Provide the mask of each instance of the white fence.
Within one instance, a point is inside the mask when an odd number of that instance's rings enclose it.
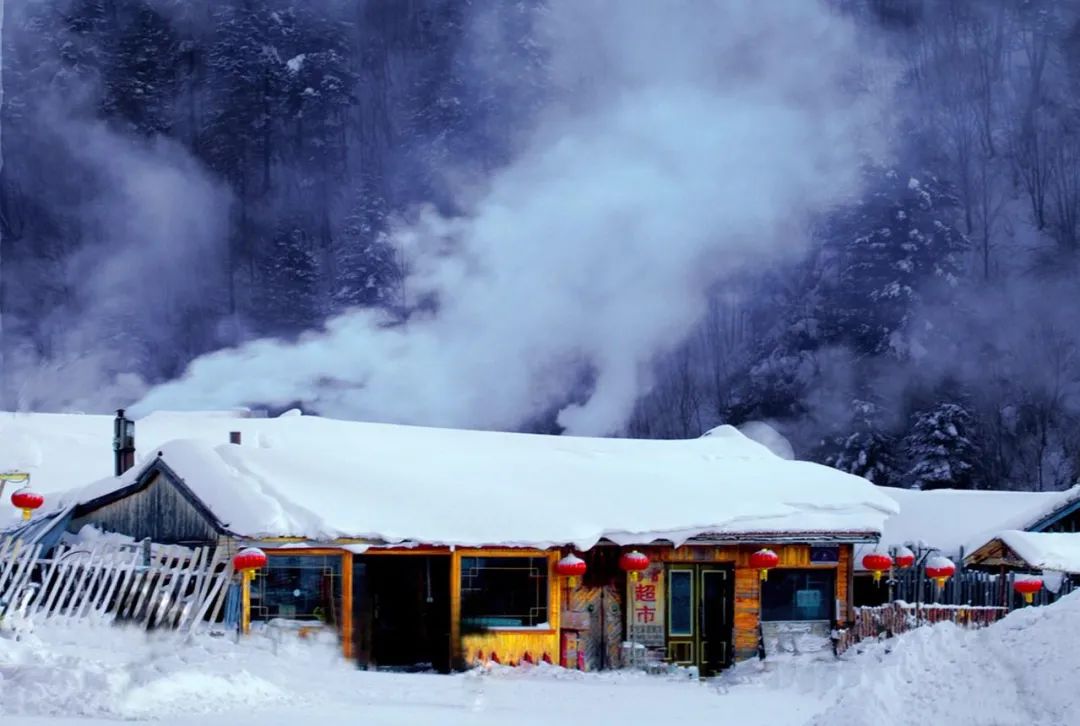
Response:
[[[145,627],[193,631],[205,623],[217,622],[222,612],[233,573],[230,560],[223,549],[206,547],[191,549],[185,547],[101,542],[86,546],[55,546],[45,557],[41,546],[14,539],[0,539],[0,617],[96,619],[131,622]]]

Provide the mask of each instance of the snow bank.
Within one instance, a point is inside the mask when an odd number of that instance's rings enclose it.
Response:
[[[1008,530],[997,535],[1005,544],[1035,569],[1048,570],[1080,575],[1080,533],[1067,533],[1027,532],[1015,530]]]
[[[571,542],[589,548],[603,536],[625,544],[664,538],[680,543],[697,534],[820,533],[845,532],[868,538],[876,536],[885,518],[897,510],[894,502],[864,480],[814,463],[783,460],[730,427],[719,427],[700,439],[674,441],[563,437],[348,422],[296,415],[274,419],[232,419],[154,415],[139,424],[137,441],[145,442],[144,430],[166,421],[182,439],[153,447],[228,529],[244,536],[298,536],[318,540],[346,537],[466,545],[499,544],[555,545]],[[133,482],[137,469],[119,479],[109,477],[69,495],[52,499],[52,507],[87,501]],[[224,444],[231,429],[243,432],[243,446]]]
[[[228,641],[207,637],[183,644],[172,633],[155,637],[136,630],[79,624],[71,627],[51,626],[37,633],[15,635],[9,631],[0,634],[0,716],[22,715],[99,717],[125,719],[157,717],[167,714],[209,714],[221,710],[281,702],[292,696],[284,687],[249,671],[246,664],[259,646],[247,643],[237,645]]]
[[[955,726],[1017,725],[1046,726],[1075,723],[1080,712],[1080,696],[1075,687],[1075,677],[1080,671],[1080,650],[1067,644],[1076,642],[1076,625],[1080,620],[1080,593],[1074,593],[1051,606],[1021,608],[992,626],[979,630],[964,630],[948,622],[915,630],[894,639],[868,645],[835,670],[843,678],[837,689],[837,702],[811,722],[825,726],[862,726],[870,723],[894,726],[944,724]]]

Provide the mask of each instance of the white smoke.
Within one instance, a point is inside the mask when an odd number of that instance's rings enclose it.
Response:
[[[436,299],[437,311],[389,328],[370,310],[343,315],[296,343],[266,339],[198,358],[181,379],[159,386],[134,407],[139,414],[158,408],[199,408],[302,401],[325,415],[451,426],[512,428],[553,406],[563,406],[558,421],[572,433],[612,434],[624,425],[638,396],[649,390],[651,361],[684,338],[702,314],[709,287],[753,268],[801,253],[807,214],[845,200],[857,190],[858,168],[876,135],[867,93],[856,91],[853,72],[861,63],[855,29],[822,4],[808,0],[748,0],[660,2],[553,0],[539,19],[551,55],[550,74],[566,100],[546,111],[515,161],[493,175],[462,216],[447,219],[430,210],[396,235],[411,265],[406,289],[411,299]],[[565,406],[569,392],[579,387],[585,370],[592,385],[584,402]]]

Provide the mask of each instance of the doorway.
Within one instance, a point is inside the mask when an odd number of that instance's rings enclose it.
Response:
[[[354,558],[354,592],[356,653],[359,664],[364,667],[393,670],[450,672],[451,662],[450,583],[450,557],[446,555],[365,555]]]
[[[686,666],[696,666],[702,676],[714,675],[731,663],[733,652],[732,645],[734,598],[734,572],[731,566],[704,564],[670,565],[667,575],[667,627],[668,657],[671,662]]]

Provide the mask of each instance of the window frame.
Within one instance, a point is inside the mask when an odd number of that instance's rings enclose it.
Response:
[[[801,567],[797,568],[780,568],[772,570],[768,580],[762,583],[759,605],[759,617],[761,622],[834,622],[836,618],[836,608],[837,578],[838,568],[831,568]],[[774,585],[779,577],[801,576],[805,578],[816,577],[823,577],[828,586],[820,610],[825,611],[826,617],[802,618],[783,617],[785,618],[768,617],[766,609],[766,590],[770,588],[770,583]],[[789,614],[796,608],[795,601],[793,600],[787,604],[783,606]],[[793,596],[799,589],[792,589]]]
[[[463,634],[470,633],[490,633],[511,632],[541,634],[549,634],[557,632],[559,626],[558,599],[555,592],[557,580],[553,572],[553,559],[551,553],[537,550],[509,551],[459,550],[457,559],[455,591],[457,598],[457,614],[458,626]],[[544,580],[545,618],[535,625],[482,625],[471,623],[467,611],[466,577],[467,563],[469,559],[488,560],[532,560],[543,563]],[[475,617],[498,617],[489,615]],[[547,627],[538,627],[546,622]]]

